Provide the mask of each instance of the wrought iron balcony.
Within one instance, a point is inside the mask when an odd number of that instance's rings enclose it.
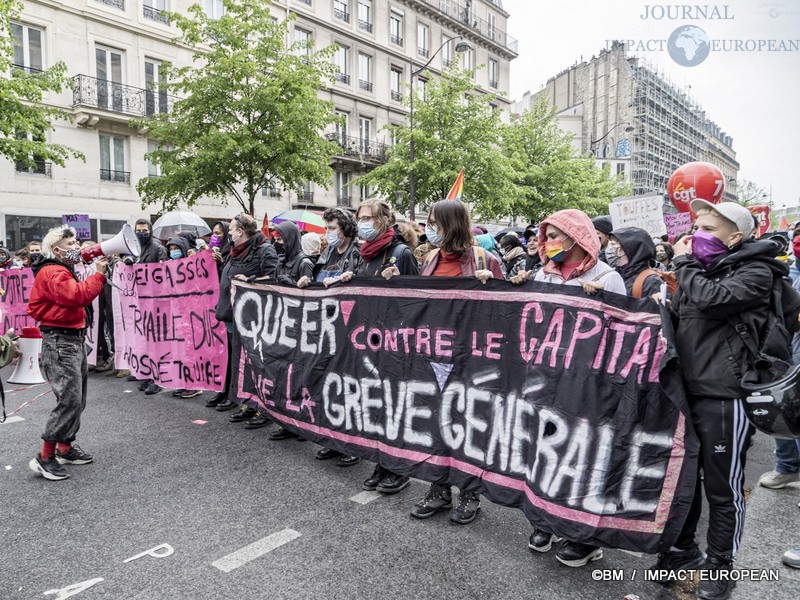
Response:
[[[156,114],[169,112],[174,102],[175,98],[163,92],[137,88],[106,80],[80,74],[73,77],[73,108],[94,108],[134,117],[150,117]]]
[[[402,101],[402,96],[401,92],[393,90],[391,92],[391,98],[393,101],[400,102]]]
[[[352,199],[351,201],[351,196],[347,195],[337,195],[337,206],[344,207],[351,207]]]
[[[333,11],[334,17],[345,22],[349,23],[350,17],[349,13],[341,10],[339,9],[334,9]]]
[[[130,184],[130,172],[112,170],[108,169],[100,169],[100,179],[103,181],[107,181],[111,182],[118,183]]]
[[[314,197],[314,191],[297,191],[297,198],[298,202],[303,203],[310,204],[308,203],[313,203]]]
[[[97,0],[100,2],[107,5],[125,11],[125,4],[124,0]]]
[[[429,50],[426,48],[422,47],[418,47],[418,55],[428,59],[429,56]]]
[[[455,60],[442,57],[442,66],[446,68],[454,65],[455,64]]]
[[[262,196],[269,197],[281,197],[281,191],[276,188],[269,188],[265,187],[261,189]]]
[[[366,31],[371,34],[373,30],[373,26],[371,22],[362,20],[359,20],[359,29]]]
[[[15,162],[15,171],[22,173],[27,173],[37,175],[43,175],[48,177],[52,177],[51,167],[53,163],[45,161],[34,160],[34,165],[29,167],[26,163],[20,162]]]
[[[296,0],[299,2],[305,4],[309,6],[313,5],[312,4],[311,0]]]
[[[370,92],[374,91],[373,90],[373,86],[372,82],[361,79],[360,81],[359,79],[359,85],[360,89]]]
[[[350,77],[348,74],[340,72],[336,72],[335,77],[336,81],[349,85],[350,81]]]
[[[489,86],[494,89],[497,89],[498,87],[498,82],[499,81],[490,79],[489,82]]]
[[[43,72],[43,70],[38,68],[19,64],[12,64],[13,71],[21,71],[33,75],[38,74]]]
[[[152,20],[168,25],[170,24],[169,17],[162,11],[156,8],[145,5],[143,5],[143,17]]]
[[[420,5],[426,5],[448,17],[453,24],[478,33],[492,43],[507,50],[514,55],[518,55],[518,41],[486,20],[475,15],[466,0],[413,0],[412,4]]]
[[[329,141],[333,141],[338,143],[342,149],[341,157],[363,161],[367,160],[373,162],[385,162],[388,146],[385,144],[362,138],[343,135],[338,133],[330,133],[326,137]]]
[[[395,35],[390,35],[390,41],[394,44],[399,46],[403,46],[403,38],[399,36]]]

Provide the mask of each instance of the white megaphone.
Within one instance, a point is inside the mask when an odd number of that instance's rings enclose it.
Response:
[[[9,383],[21,384],[40,384],[45,382],[41,374],[39,366],[39,356],[42,346],[42,336],[38,327],[24,327],[21,335],[16,341],[21,353],[16,367],[12,374],[8,380]]]
[[[130,254],[138,258],[141,250],[139,242],[133,230],[129,224],[125,224],[120,232],[111,239],[98,244],[94,244],[81,249],[81,255],[82,259],[85,263],[89,263],[99,256],[106,256],[114,254]]]

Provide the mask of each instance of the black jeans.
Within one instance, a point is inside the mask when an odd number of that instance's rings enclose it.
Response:
[[[42,362],[45,376],[49,382],[57,403],[47,421],[42,439],[49,442],[73,443],[80,426],[80,418],[86,404],[88,368],[83,336],[74,336],[56,333],[43,333]]]
[[[707,535],[707,554],[722,562],[731,563],[736,557],[741,540],[745,514],[744,485],[744,471],[747,451],[753,431],[745,413],[743,400],[737,399],[722,399],[690,397],[689,401],[694,426],[701,443],[698,466],[703,469],[704,480],[698,475],[694,498],[683,529],[676,542],[676,548],[687,549],[695,544],[695,533],[702,510],[702,485],[709,505],[709,525]]]

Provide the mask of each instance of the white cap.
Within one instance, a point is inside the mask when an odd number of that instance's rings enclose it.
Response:
[[[718,213],[735,225],[738,231],[742,232],[745,238],[749,238],[752,234],[755,228],[755,224],[752,213],[746,208],[738,204],[731,202],[723,202],[718,204],[714,204],[702,199],[696,199],[691,202],[690,206],[692,211],[696,213],[703,208],[708,208]]]

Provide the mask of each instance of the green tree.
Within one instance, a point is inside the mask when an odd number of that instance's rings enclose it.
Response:
[[[736,196],[736,202],[743,206],[760,205],[768,205],[772,208],[772,203],[765,188],[752,181],[745,179],[740,179],[737,183],[735,188]]]
[[[328,187],[331,177],[330,162],[338,147],[320,135],[324,128],[336,121],[332,103],[321,99],[317,94],[335,74],[331,60],[335,47],[314,51],[312,42],[287,45],[291,18],[281,21],[272,20],[268,3],[261,0],[224,0],[225,14],[217,19],[209,18],[198,4],[189,7],[189,15],[169,14],[182,33],[175,43],[195,48],[204,44],[208,49],[196,52],[193,66],[179,68],[167,65],[167,88],[178,95],[170,111],[132,122],[137,127],[147,128],[149,137],[157,142],[157,149],[148,155],[153,163],[160,165],[162,176],[142,179],[137,185],[144,206],[161,201],[165,209],[175,208],[180,201],[191,207],[203,196],[218,198],[224,203],[231,194],[247,213],[253,214],[255,199],[261,188],[273,186],[297,190],[310,181]]]
[[[514,193],[509,162],[503,154],[500,145],[501,120],[500,112],[492,109],[493,96],[482,93],[473,81],[473,71],[448,68],[437,78],[432,78],[427,81],[424,98],[419,87],[411,91],[414,95],[415,195],[416,207],[423,209],[446,196],[462,168],[465,173],[463,199],[471,204],[477,217],[490,218],[507,214]],[[406,213],[409,207],[410,140],[411,132],[408,124],[387,127],[396,143],[389,151],[387,162],[369,173],[356,178],[351,185],[372,186],[401,212]]]
[[[544,99],[539,99],[530,110],[513,118],[512,123],[504,129],[504,149],[513,166],[513,180],[520,192],[510,207],[509,214],[513,217],[524,217],[533,221],[538,221],[559,210],[570,208],[580,209],[592,216],[608,212],[608,205],[614,197],[631,195],[630,185],[610,175],[608,168],[600,168],[591,155],[577,156],[571,143],[572,135],[562,131],[559,127],[554,108]]]
[[[12,24],[19,16],[22,6],[17,0],[0,0],[0,73],[10,76],[0,75],[0,155],[29,167],[35,167],[37,161],[50,161],[62,167],[69,158],[84,158],[83,154],[65,145],[46,142],[46,132],[54,129],[52,120],[70,120],[70,116],[63,111],[42,105],[43,94],[47,92],[60,93],[70,81],[66,76],[66,64],[59,62],[49,69],[39,72],[29,72],[23,69],[14,67],[15,47]]]

